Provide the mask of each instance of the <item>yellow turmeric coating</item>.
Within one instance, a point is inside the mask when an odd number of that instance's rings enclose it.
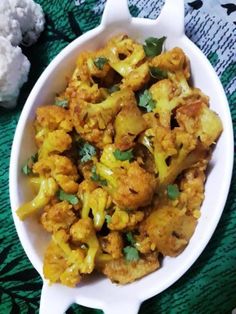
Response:
[[[118,73],[123,77],[120,85],[124,88],[129,88],[136,91],[142,88],[148,81],[150,77],[148,63],[145,57],[145,53],[143,47],[127,36],[125,35],[120,35],[111,39],[107,44],[105,48],[109,61],[109,65]]]
[[[44,228],[49,232],[54,232],[60,229],[68,229],[76,219],[76,215],[73,213],[72,209],[72,205],[70,204],[66,201],[63,201],[58,203],[50,205],[50,204],[44,207],[44,212],[41,217],[41,222]]]
[[[76,181],[77,181],[79,177],[76,166],[72,162],[70,159],[65,156],[61,156],[55,154],[48,157],[41,159],[33,165],[33,173],[38,174],[45,177],[53,177],[60,187],[67,193],[77,193],[79,185]]]
[[[78,242],[77,241],[87,245],[87,253],[85,258],[83,262],[80,267],[81,267],[81,273],[90,273],[93,271],[95,264],[95,259],[96,255],[100,248],[98,240],[95,231],[92,220],[89,218],[83,218],[79,220],[74,224],[73,224],[70,230],[70,234],[72,238],[72,241]]]
[[[113,259],[116,259],[122,257],[123,255],[122,251],[124,246],[124,242],[120,233],[116,231],[112,231],[106,236],[104,236],[99,239],[101,244],[102,250],[107,253],[111,255]]]
[[[40,209],[47,205],[57,192],[58,186],[54,179],[52,178],[42,178],[40,181],[40,187],[38,193],[33,200],[23,204],[17,209],[17,214],[21,220],[25,219],[28,216],[36,212]]]
[[[51,131],[58,130],[64,130],[65,132],[69,132],[71,131],[73,127],[72,120],[68,111],[68,110],[65,109],[61,107],[52,105],[47,105],[49,106],[45,106],[37,108],[36,113],[35,127],[36,133],[35,139],[38,146],[41,146],[44,141],[46,137]]]
[[[38,152],[40,160],[42,157],[42,159],[47,157],[52,154],[58,154],[63,152],[67,150],[71,147],[72,140],[69,134],[68,134],[63,130],[55,130],[53,131],[48,133],[48,134],[45,138]]]
[[[183,210],[179,210],[178,208],[166,206],[161,206],[154,210],[143,223],[140,230],[147,230],[147,234],[150,238],[151,242],[155,244],[156,249],[164,255],[173,256],[177,255],[184,249],[192,235],[195,229],[197,221],[194,217],[186,215]]]
[[[82,281],[83,277],[96,271],[101,272],[113,282],[124,284],[132,282],[158,269],[160,256],[176,256],[184,250],[195,230],[204,198],[204,185],[206,178],[206,171],[213,148],[222,131],[222,123],[217,114],[210,109],[208,97],[198,88],[190,85],[190,63],[183,50],[177,47],[153,56],[147,54],[148,43],[154,39],[149,39],[144,46],[126,35],[120,34],[110,39],[104,46],[94,51],[84,51],[79,54],[74,71],[65,89],[55,98],[55,104],[46,104],[36,109],[35,123],[35,140],[39,157],[33,156],[24,168],[24,173],[30,176],[30,181],[36,195],[17,210],[17,214],[22,220],[35,214],[42,226],[51,236],[51,240],[45,252],[43,271],[45,277],[51,283],[61,283],[73,288]]]
[[[114,212],[112,216],[111,215],[111,220],[108,224],[109,229],[112,230],[133,230],[136,225],[143,220],[144,216],[144,212],[142,211],[134,211],[136,210],[129,211],[121,210],[120,208],[116,207]]]

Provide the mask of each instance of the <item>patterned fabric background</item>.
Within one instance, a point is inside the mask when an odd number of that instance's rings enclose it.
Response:
[[[38,313],[40,293],[42,284],[40,278],[29,262],[19,242],[12,219],[9,200],[8,177],[10,151],[16,125],[24,103],[33,85],[44,69],[60,50],[78,36],[99,24],[105,1],[101,0],[37,0],[41,4],[46,15],[46,28],[39,40],[34,46],[22,49],[31,62],[31,69],[28,83],[23,88],[16,108],[10,111],[0,108],[0,128],[1,132],[0,143],[0,222],[1,226],[0,235],[0,314],[15,314]],[[236,306],[236,182],[236,178],[234,173],[227,204],[214,236],[198,260],[180,280],[167,290],[153,298],[144,302],[140,310],[140,314],[187,313],[203,314],[208,313],[231,313]],[[188,0],[186,4],[186,14],[185,23],[187,36],[196,43],[209,59],[219,75],[226,92],[230,106],[234,127],[236,131],[236,71],[235,43],[236,5],[235,0],[221,1],[214,0],[194,1]],[[154,18],[158,16],[164,0],[131,0],[129,4],[132,15],[137,16]],[[73,305],[66,314],[78,313],[83,314],[102,313],[102,311],[89,309],[78,305]]]

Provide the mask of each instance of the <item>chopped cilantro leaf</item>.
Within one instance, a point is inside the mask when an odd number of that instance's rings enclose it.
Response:
[[[95,66],[100,70],[102,70],[105,64],[108,63],[108,59],[104,57],[99,57],[95,59],[94,62]]]
[[[154,111],[152,110],[156,107],[156,103],[153,99],[151,94],[149,90],[145,90],[142,94],[139,95],[139,104],[138,104],[139,106],[144,108],[149,112]]]
[[[126,260],[129,261],[137,261],[139,258],[139,254],[138,250],[134,247],[130,246],[126,246],[123,250],[123,251],[125,255]]]
[[[81,148],[80,147],[79,155],[81,158],[81,162],[86,162],[92,159],[93,156],[96,155],[96,151],[95,147],[90,144],[86,142],[86,144],[85,142]]]
[[[175,183],[174,185],[170,184],[167,187],[167,194],[169,198],[169,199],[174,200],[177,198],[178,198],[178,197],[180,193],[177,185]]]
[[[91,175],[92,173],[91,178],[93,181],[98,181],[99,180],[99,176],[96,172],[96,166],[93,166],[91,170]]]
[[[96,166],[93,166],[91,170],[91,180],[92,180],[103,186],[107,186],[107,182],[106,179],[102,179],[96,172]]]
[[[68,104],[68,100],[64,99],[56,99],[55,104],[56,105],[64,108],[68,108],[69,102]]]
[[[111,223],[112,217],[111,216],[107,214],[106,216],[105,214],[106,223],[109,224]]]
[[[133,160],[133,156],[132,149],[125,151],[123,151],[123,152],[118,149],[116,149],[113,153],[114,156],[117,160],[124,161],[126,160],[131,161],[132,158]]]
[[[29,175],[32,174],[32,168],[34,163],[38,161],[38,153],[35,154],[31,156],[31,157],[27,159],[26,163],[23,165],[21,169],[22,171],[25,175]]]
[[[23,166],[21,170],[22,170],[23,174],[28,175],[30,175],[32,173],[32,169],[28,164],[28,160],[27,163]]]
[[[150,37],[145,40],[145,45],[143,45],[143,46],[146,56],[151,57],[157,56],[157,55],[161,54],[164,41],[165,41],[166,37],[162,37],[158,39],[159,38],[152,37]]]
[[[67,201],[71,204],[74,205],[78,204],[79,200],[77,196],[73,194],[69,194],[63,191],[64,190],[59,190],[58,196],[59,200],[63,201]]]
[[[132,232],[128,231],[130,232],[126,233],[126,238],[129,243],[133,246],[135,245],[135,242]]]
[[[163,70],[159,69],[161,68],[155,67],[151,67],[149,68],[150,74],[153,78],[154,78],[159,80],[164,79],[168,77],[167,71]]]

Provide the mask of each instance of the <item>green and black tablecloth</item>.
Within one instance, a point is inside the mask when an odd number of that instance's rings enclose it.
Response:
[[[23,88],[16,108],[10,111],[0,108],[0,115],[0,314],[29,314],[38,313],[40,295],[42,282],[37,272],[33,269],[22,248],[15,230],[10,209],[8,180],[10,151],[15,129],[22,109],[29,93],[37,79],[44,69],[60,50],[83,33],[93,28],[99,24],[105,1],[101,0],[37,0],[42,6],[46,16],[46,28],[37,43],[31,47],[22,49],[31,62],[31,69],[28,82]],[[197,261],[184,276],[171,287],[162,293],[143,303],[140,310],[140,314],[157,314],[172,313],[190,314],[231,313],[236,306],[236,177],[234,172],[230,191],[225,209],[219,224],[210,242]],[[222,1],[218,0],[193,1],[189,0],[186,4],[186,11],[185,24],[187,36],[196,43],[209,59],[220,78],[225,89],[231,110],[234,127],[236,131],[236,56],[236,4],[235,0]],[[129,4],[132,15],[153,18],[157,17],[164,0],[130,0]],[[94,310],[77,305],[73,305],[66,313],[79,313],[103,313],[99,310]],[[209,209],[214,216],[214,207]]]

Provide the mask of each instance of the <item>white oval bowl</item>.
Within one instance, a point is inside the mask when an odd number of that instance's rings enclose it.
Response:
[[[108,0],[106,6],[100,26],[88,32],[74,41],[59,53],[42,74],[31,92],[24,107],[17,126],[13,143],[10,164],[10,196],[13,219],[22,245],[30,261],[43,279],[43,285],[40,308],[40,314],[62,314],[73,302],[90,307],[103,309],[106,314],[131,313],[137,313],[141,302],[161,292],[179,279],[189,268],[199,256],[207,244],[213,233],[221,216],[226,201],[231,179],[233,163],[233,149],[234,145],[232,123],[228,103],[222,86],[214,70],[204,55],[184,34],[184,0],[167,0],[157,21],[139,18],[131,18],[128,9],[126,0]],[[43,252],[48,242],[49,237],[39,224],[32,218],[23,222],[19,220],[15,212],[22,203],[29,200],[34,196],[25,176],[21,174],[21,166],[27,158],[35,152],[33,121],[35,117],[35,111],[38,106],[52,102],[56,93],[62,91],[66,85],[66,77],[71,75],[79,52],[89,49],[93,50],[102,46],[109,38],[118,33],[125,33],[139,41],[151,36],[158,37],[167,36],[165,47],[169,49],[176,46],[181,47],[190,59],[193,82],[194,86],[200,88],[206,95],[210,96],[210,107],[218,113],[223,123],[224,130],[214,150],[211,162],[211,170],[208,175],[205,187],[205,199],[201,208],[201,215],[194,234],[185,250],[176,258],[165,257],[161,268],[155,272],[131,284],[120,286],[111,283],[109,279],[101,276],[94,276],[74,288],[70,288],[57,284],[49,286],[42,273],[43,263]]]

